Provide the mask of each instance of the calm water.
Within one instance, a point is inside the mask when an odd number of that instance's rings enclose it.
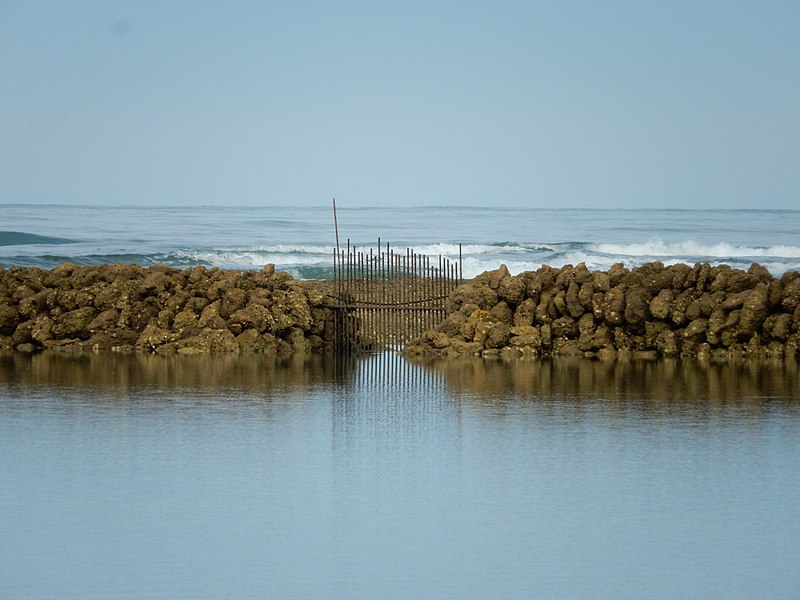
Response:
[[[277,367],[253,357],[63,356],[0,354],[0,598],[616,598],[796,598],[800,596],[800,380],[797,363],[710,363],[679,361],[597,363],[585,360],[508,363],[475,360],[410,363],[385,355],[340,364],[322,359]]]
[[[479,207],[390,207],[350,208],[340,201],[337,215],[342,246],[349,240],[360,249],[377,246],[377,238],[401,250],[410,247],[420,254],[458,259],[460,243],[465,277],[470,278],[505,263],[512,273],[534,270],[545,264],[557,267],[584,262],[591,270],[606,269],[620,261],[631,267],[659,259],[666,264],[706,262],[747,269],[753,261],[762,264],[777,276],[788,270],[800,270],[800,211],[776,210],[623,210]],[[34,266],[48,269],[66,261],[81,265],[107,263],[167,264],[181,268],[199,265],[244,269],[260,268],[269,262],[299,278],[320,279],[332,276],[332,251],[336,238],[331,207],[175,207],[43,206],[10,204],[0,209],[0,266]]]

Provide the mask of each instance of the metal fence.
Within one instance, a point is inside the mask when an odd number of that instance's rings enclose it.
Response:
[[[384,247],[379,239],[375,247],[359,249],[348,242],[346,248],[335,248],[333,257],[335,286],[338,314],[336,328],[337,347],[343,352],[364,352],[381,350],[387,347],[403,345],[426,330],[432,328],[445,318],[445,299],[462,282],[462,266],[461,245],[457,262],[440,255],[435,258],[419,254],[408,248],[402,253],[396,253],[387,242]]]

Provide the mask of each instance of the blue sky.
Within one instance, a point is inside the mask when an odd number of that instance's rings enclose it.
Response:
[[[343,2],[0,0],[0,203],[324,205],[334,196],[341,205],[483,205],[565,207],[800,208],[800,1],[775,1],[441,2]]]

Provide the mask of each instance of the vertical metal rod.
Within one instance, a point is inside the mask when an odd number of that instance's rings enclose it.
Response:
[[[336,247],[338,251],[339,248],[339,233],[335,198],[333,198],[333,213],[335,229]]]
[[[424,278],[425,289],[427,290],[426,297],[429,298],[432,296],[431,290],[432,280],[430,266],[430,260],[428,256],[424,256],[424,266],[425,280]],[[430,323],[430,318],[429,311],[426,311],[423,313],[425,317],[424,322],[424,328],[425,330],[429,329]]]
[[[366,296],[363,298],[368,302],[372,302],[371,295],[371,278],[370,271],[372,267],[372,248],[369,248],[369,255],[365,252],[363,257],[367,260],[365,277],[366,279]],[[373,312],[372,309],[365,309],[364,319],[367,330],[366,333],[370,340],[374,340],[372,328],[374,320],[372,316]]]
[[[402,288],[404,273],[404,265],[403,256],[399,254],[395,258],[397,266],[397,273],[395,285],[396,295],[395,294],[397,308],[395,310],[395,330],[397,333],[397,344],[402,344],[404,341],[403,324],[404,318],[404,312],[402,308],[402,298],[403,300]]]

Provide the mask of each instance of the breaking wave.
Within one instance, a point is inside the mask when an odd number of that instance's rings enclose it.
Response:
[[[742,257],[767,257],[800,258],[800,247],[784,245],[765,247],[740,246],[723,242],[710,245],[698,243],[692,240],[670,243],[666,243],[657,239],[644,243],[618,244],[609,243],[589,244],[588,248],[596,252],[618,255],[631,256],[695,257],[733,258]]]

